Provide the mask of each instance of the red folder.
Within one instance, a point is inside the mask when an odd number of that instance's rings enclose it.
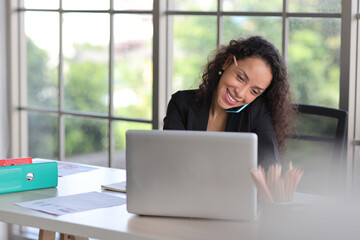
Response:
[[[24,158],[8,159],[0,160],[0,167],[16,165],[31,164],[32,162],[32,158],[30,157],[26,157],[28,158]]]

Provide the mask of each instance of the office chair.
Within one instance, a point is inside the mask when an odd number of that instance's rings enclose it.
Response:
[[[346,163],[346,155],[347,129],[348,113],[344,110],[312,105],[298,104],[298,113],[295,125],[293,129],[292,134],[288,140],[287,147],[283,160],[286,166],[290,161],[294,166],[304,170],[304,175],[299,185],[298,191],[302,192],[326,194],[330,193],[335,189],[339,190],[345,185]]]

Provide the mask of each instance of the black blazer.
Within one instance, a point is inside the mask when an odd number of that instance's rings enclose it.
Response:
[[[271,113],[264,100],[264,96],[261,95],[239,113],[228,113],[225,131],[232,132],[252,132],[257,134],[258,138],[258,164],[260,164],[266,168],[270,165],[276,163],[280,163],[279,158],[276,136],[273,126],[271,117]],[[168,105],[166,117],[164,119],[164,129],[181,130],[193,130],[206,131],[209,115],[210,104],[204,105],[194,99],[196,99],[196,90],[187,90],[185,91],[179,91],[172,95],[172,97]]]

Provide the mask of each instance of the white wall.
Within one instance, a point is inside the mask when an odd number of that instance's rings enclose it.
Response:
[[[8,119],[7,100],[7,67],[8,67],[6,59],[6,35],[7,37],[6,30],[6,0],[0,0],[0,159],[7,157],[8,147],[9,147],[8,142],[8,129],[7,125]],[[0,222],[0,239],[8,239],[7,228],[6,224]]]

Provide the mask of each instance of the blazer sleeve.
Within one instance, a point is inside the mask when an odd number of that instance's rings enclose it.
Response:
[[[178,92],[174,94],[173,94],[168,104],[166,116],[164,119],[164,124],[163,129],[166,130],[186,130],[186,119],[187,119],[185,115],[187,113],[182,109],[181,109],[184,105],[182,100],[181,98],[181,94],[182,93]]]

